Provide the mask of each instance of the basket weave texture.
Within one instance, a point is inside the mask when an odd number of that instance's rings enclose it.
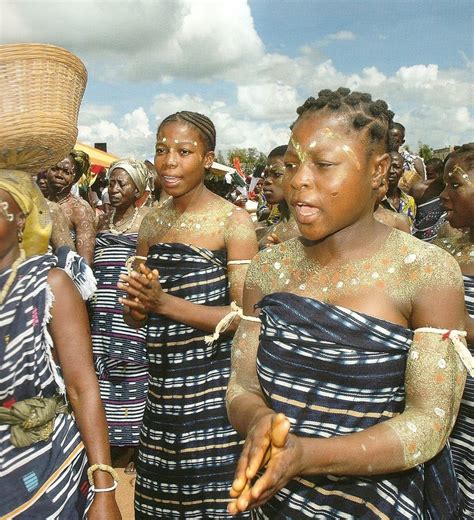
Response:
[[[0,45],[0,169],[17,169],[36,174],[55,164],[68,155],[73,148],[77,137],[77,122],[79,109],[87,81],[87,72],[81,60],[67,50],[52,45],[40,44],[16,44],[14,45]]]

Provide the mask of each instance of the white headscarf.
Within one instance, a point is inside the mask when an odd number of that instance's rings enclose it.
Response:
[[[144,162],[130,158],[128,159],[121,159],[111,164],[108,171],[108,179],[114,170],[119,168],[125,170],[131,177],[139,193],[140,197],[149,186],[153,187],[153,175],[147,167]]]

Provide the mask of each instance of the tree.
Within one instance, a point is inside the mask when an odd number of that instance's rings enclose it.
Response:
[[[242,169],[244,174],[248,176],[252,175],[257,167],[263,167],[266,162],[266,156],[255,148],[233,148],[227,152],[228,165],[233,166],[234,157],[238,157],[240,161]]]
[[[227,165],[227,161],[222,151],[219,150],[216,155],[215,160],[217,162],[221,164]]]
[[[418,153],[422,158],[425,162],[430,159],[433,158],[434,153],[433,148],[426,144],[419,142],[419,151]]]

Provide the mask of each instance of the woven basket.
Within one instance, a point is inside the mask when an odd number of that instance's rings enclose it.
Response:
[[[20,44],[16,45],[0,45],[0,169],[17,169],[36,174],[55,164],[68,155],[73,148],[77,137],[77,120],[80,105],[87,81],[87,72],[82,62],[76,56],[65,50],[56,46],[41,44]]]

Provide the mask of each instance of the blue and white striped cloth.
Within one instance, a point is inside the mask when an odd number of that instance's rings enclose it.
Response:
[[[86,475],[87,459],[77,426],[71,414],[61,414],[56,416],[52,438],[24,448],[15,448],[10,441],[10,426],[0,424],[0,518],[49,519],[79,519],[85,517],[88,500],[89,486]],[[52,295],[46,279],[50,269],[56,265],[56,258],[51,255],[30,257],[20,265],[14,282],[4,303],[0,308],[0,406],[11,407],[15,402],[34,397],[50,397],[59,393],[56,368],[50,354],[51,342],[47,327],[52,300]],[[11,272],[9,268],[0,273],[0,289],[4,286]]]
[[[412,331],[391,323],[343,308],[288,293],[277,293],[264,297],[260,303],[262,326],[257,361],[257,371],[261,386],[271,408],[286,415],[291,423],[293,433],[300,436],[325,438],[358,432],[401,413],[404,408],[404,378],[407,355],[413,336]],[[398,519],[455,518],[461,502],[448,446],[437,457],[428,463],[400,473],[362,477],[321,475],[294,479],[263,506],[254,511],[253,518],[274,520],[281,519]]]
[[[474,379],[468,375],[457,420],[450,439],[454,464],[460,487],[463,497],[463,519],[474,519]],[[467,311],[471,318],[474,318],[474,276],[464,275],[465,299]],[[474,345],[469,345],[471,352],[474,353]]]
[[[125,292],[118,289],[119,275],[127,273],[126,260],[135,253],[137,234],[126,234],[118,235],[106,232],[97,233],[94,260],[94,272],[97,282],[97,289],[90,301],[91,331],[95,364],[108,425],[110,444],[114,446],[138,446],[140,428],[145,407],[148,376],[146,353],[146,332],[144,328],[137,330],[128,326],[123,320],[123,307],[118,300],[119,296],[125,296]]]
[[[221,337],[209,346],[204,339],[208,332],[156,315],[150,315],[148,325],[147,346],[150,375],[148,397],[140,440],[136,487],[135,519],[173,518],[190,520],[231,518],[225,510],[229,501],[229,492],[241,447],[241,440],[228,421],[225,404],[225,393],[230,373],[230,357],[231,339]],[[150,248],[147,266],[159,269],[161,286],[170,294],[197,304],[212,306],[230,305],[225,251],[215,251],[177,243],[160,243]]]

